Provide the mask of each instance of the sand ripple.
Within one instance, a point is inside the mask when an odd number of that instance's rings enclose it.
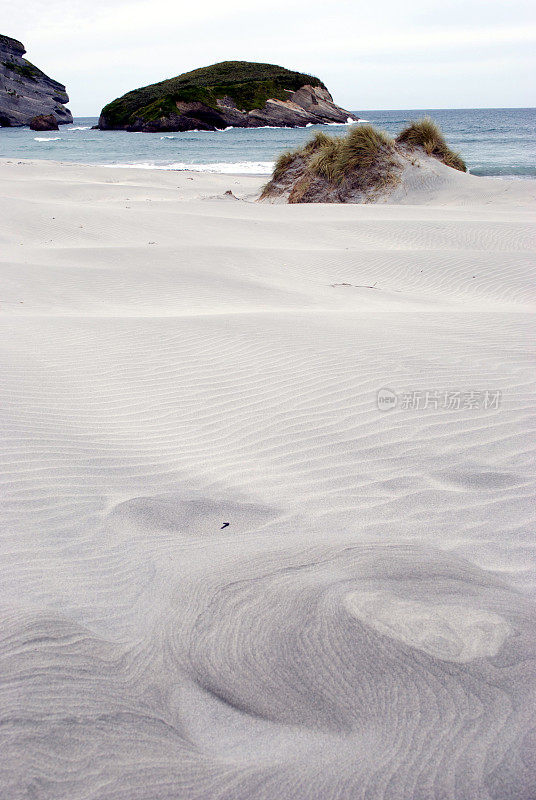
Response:
[[[522,192],[507,184],[501,202],[493,195],[444,195],[441,203],[416,206],[283,207],[217,200],[228,187],[243,198],[259,187],[253,178],[107,170],[4,164],[0,166],[1,370],[2,408],[0,618],[0,797],[12,800],[533,800],[536,796],[536,549],[534,545],[534,367],[530,341],[534,295],[533,219]],[[501,389],[500,409],[377,409],[376,394],[382,386],[397,391]]]

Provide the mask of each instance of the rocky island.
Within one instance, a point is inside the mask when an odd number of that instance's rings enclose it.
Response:
[[[101,113],[98,126],[101,130],[120,130],[153,132],[162,131],[215,130],[230,127],[303,127],[309,124],[344,123],[358,119],[355,115],[337,106],[325,85],[316,77],[269,64],[238,61],[227,61],[192,71],[164,81],[131,91],[105,106]]]
[[[24,126],[34,124],[38,130],[57,129],[58,124],[72,123],[73,119],[71,113],[64,105],[69,99],[64,86],[51,78],[23,57],[26,51],[22,43],[5,35],[0,35],[0,127]],[[48,119],[49,127],[45,127]]]

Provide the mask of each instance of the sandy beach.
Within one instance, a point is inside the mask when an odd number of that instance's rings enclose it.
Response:
[[[535,378],[534,343],[536,182],[478,178],[438,165],[424,189],[407,181],[387,203],[358,205],[286,205],[255,202],[265,178],[2,160],[0,166],[2,490],[0,644],[0,794],[11,800],[528,800],[536,798],[536,545],[534,537]]]

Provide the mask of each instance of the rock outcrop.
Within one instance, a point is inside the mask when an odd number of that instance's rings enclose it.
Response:
[[[98,127],[103,130],[157,131],[215,130],[230,127],[303,127],[309,124],[340,123],[358,119],[355,115],[337,106],[324,84],[313,76],[288,70],[275,65],[246,62],[224,62],[196,70],[162,82],[132,91],[105,106],[101,113]]]
[[[30,130],[43,131],[58,130],[59,128],[57,120],[53,114],[47,115],[39,115],[32,118],[29,123]]]
[[[7,127],[28,125],[34,117],[52,115],[58,124],[72,123],[73,119],[71,113],[64,105],[69,99],[64,86],[49,77],[23,57],[26,51],[21,42],[0,34],[0,127]]]

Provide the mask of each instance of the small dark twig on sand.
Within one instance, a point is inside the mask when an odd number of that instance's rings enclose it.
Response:
[[[372,285],[356,285],[344,282],[342,283],[337,283],[331,284],[332,287],[345,286],[356,288],[378,289],[377,285],[377,281]]]

